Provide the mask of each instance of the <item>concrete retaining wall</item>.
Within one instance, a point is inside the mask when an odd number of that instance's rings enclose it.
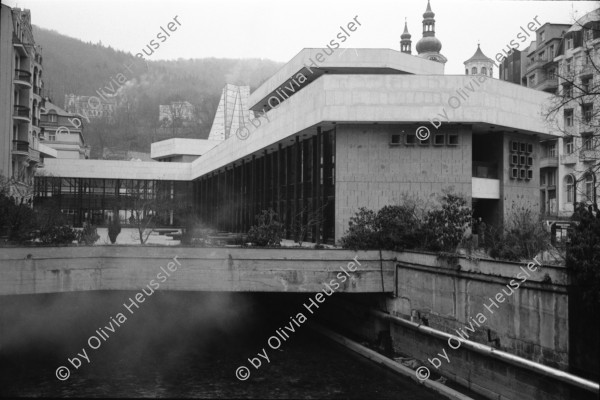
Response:
[[[336,280],[340,286],[335,292],[364,293],[392,292],[394,288],[394,254],[385,252],[381,261],[379,251],[359,252],[344,250],[205,248],[131,246],[80,246],[74,247],[4,248],[0,251],[0,295],[47,293],[96,290],[135,290],[158,284],[161,290],[218,291],[275,292],[318,292],[324,288],[324,284]],[[355,257],[361,265],[348,265]],[[176,257],[181,266],[172,260]]]

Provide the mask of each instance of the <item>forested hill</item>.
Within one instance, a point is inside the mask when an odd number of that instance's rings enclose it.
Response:
[[[65,94],[74,94],[88,96],[96,95],[97,90],[110,84],[112,79],[121,72],[128,79],[125,96],[119,98],[126,98],[126,113],[119,113],[119,118],[109,126],[104,122],[93,122],[86,127],[84,132],[87,144],[91,144],[93,158],[99,158],[104,146],[116,149],[149,152],[151,141],[162,138],[157,130],[159,105],[181,100],[188,101],[196,107],[198,119],[194,125],[178,132],[176,136],[203,138],[207,137],[225,83],[249,85],[252,91],[277,71],[282,65],[269,60],[257,59],[181,59],[170,61],[154,61],[142,62],[131,54],[102,45],[84,42],[53,31],[34,26],[34,36],[37,44],[42,45],[43,65],[43,78],[45,92],[59,107],[64,107]],[[135,63],[131,72],[125,67]]]

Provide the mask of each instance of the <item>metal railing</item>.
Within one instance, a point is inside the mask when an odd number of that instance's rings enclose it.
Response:
[[[30,84],[31,84],[31,79],[32,75],[31,72],[25,70],[15,69],[15,80],[25,81]]]
[[[14,116],[29,118],[30,118],[30,108],[25,106],[19,105],[15,105],[14,108]]]
[[[13,140],[13,151],[24,152],[28,153],[29,151],[29,145],[28,141],[17,140]]]

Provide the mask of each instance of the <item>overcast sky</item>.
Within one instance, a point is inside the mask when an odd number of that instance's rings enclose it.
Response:
[[[427,5],[427,0],[345,0],[341,1],[315,0],[292,1],[288,0],[218,0],[160,0],[1,0],[10,6],[31,9],[33,24],[85,41],[99,42],[134,54],[140,52],[176,16],[181,24],[148,60],[207,57],[248,58],[266,58],[285,63],[304,47],[322,47],[337,36],[341,25],[345,25],[357,16],[361,25],[342,47],[389,48],[399,50],[399,42],[406,17],[413,42],[412,46],[414,55],[416,43],[422,36],[422,17]],[[442,42],[442,53],[447,57],[446,74],[464,74],[463,62],[473,54],[479,41],[485,54],[491,58],[508,44],[536,15],[541,23],[569,23],[600,6],[599,1],[550,1],[432,0],[431,6],[436,15],[436,35]]]

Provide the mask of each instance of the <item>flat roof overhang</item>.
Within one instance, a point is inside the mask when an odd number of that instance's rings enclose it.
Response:
[[[241,140],[233,135],[221,145],[209,151],[201,158],[192,162],[191,178],[195,179],[237,161],[275,149],[280,144],[291,143],[296,135],[313,135],[319,126],[327,130],[335,124],[412,124],[427,125],[433,132],[432,119],[437,118],[444,124],[463,124],[473,126],[473,132],[514,131],[546,138],[558,137],[560,132],[551,132],[541,115],[552,95],[488,77],[478,86],[472,82],[476,77],[467,75],[333,75],[325,74],[275,109],[268,112],[268,119],[261,117],[261,125],[257,128],[250,126],[247,140]],[[458,107],[457,100],[451,101],[451,97],[461,100]]]
[[[287,63],[274,75],[252,93],[249,99],[250,109],[255,111],[270,110],[269,99],[274,96],[283,100],[297,93],[322,75],[327,74],[351,75],[356,74],[444,74],[444,64],[424,59],[414,55],[409,55],[395,50],[389,49],[341,48],[327,51],[332,55],[328,55],[321,48],[305,48]],[[299,74],[303,74],[307,81],[298,82]],[[317,59],[319,53],[322,54],[323,61],[319,63]],[[275,102],[271,101],[276,108]]]

